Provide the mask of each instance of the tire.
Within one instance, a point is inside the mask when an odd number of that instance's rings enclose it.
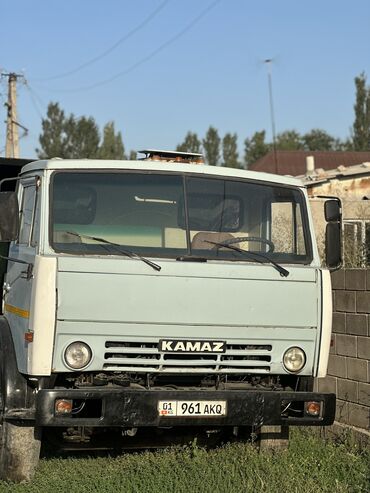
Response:
[[[33,476],[39,459],[41,442],[41,429],[35,428],[33,419],[13,419],[19,410],[28,411],[31,416],[35,406],[35,392],[29,385],[27,380],[18,370],[13,342],[8,323],[4,318],[0,316],[0,478],[7,481],[20,482],[30,481]]]
[[[39,459],[41,442],[38,429],[33,426],[15,424],[10,422],[2,421],[0,428],[0,478],[7,481],[20,482],[25,482],[29,481],[33,478]]]

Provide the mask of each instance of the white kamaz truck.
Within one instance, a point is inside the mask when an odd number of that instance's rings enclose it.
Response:
[[[198,164],[200,155],[146,150],[146,159],[134,161],[74,160],[53,159],[28,163],[15,179],[17,192],[0,192],[0,235],[4,281],[0,325],[0,477],[13,481],[30,480],[38,461],[43,430],[53,429],[61,441],[94,447],[94,441],[113,432],[114,440],[130,441],[140,427],[155,430],[189,426],[211,430],[252,428],[257,434],[265,426],[278,426],[281,433],[292,425],[330,425],[335,417],[335,394],[313,393],[312,380],[325,377],[331,336],[332,302],[329,270],[340,266],[340,203],[333,198],[326,201],[326,268],[321,267],[305,188],[294,178]],[[2,191],[9,182],[9,178],[1,181]]]

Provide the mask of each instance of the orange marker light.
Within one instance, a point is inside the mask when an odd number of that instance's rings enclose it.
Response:
[[[31,343],[29,342],[33,342],[34,333],[30,331],[26,332],[25,331],[24,337],[25,341]]]
[[[305,403],[305,408],[306,414],[307,414],[311,416],[319,416],[321,411],[321,403],[319,402],[314,401],[310,401]]]
[[[55,402],[55,414],[61,415],[66,414],[71,414],[72,410],[72,400],[66,399],[57,399]]]

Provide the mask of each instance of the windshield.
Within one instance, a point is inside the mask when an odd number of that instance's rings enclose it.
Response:
[[[132,252],[153,257],[223,259],[242,261],[249,261],[233,249],[215,243],[226,243],[245,250],[260,253],[278,262],[307,263],[311,260],[311,251],[308,233],[304,197],[298,189],[265,183],[215,177],[142,172],[56,172],[52,180],[51,193],[51,243],[56,251],[80,254],[116,255],[117,251],[109,242],[125,247]],[[100,238],[106,241],[95,241]]]

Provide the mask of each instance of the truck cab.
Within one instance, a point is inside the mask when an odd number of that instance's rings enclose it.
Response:
[[[93,443],[94,434],[114,429],[132,436],[139,427],[161,428],[194,426],[218,429],[226,427],[260,430],[262,426],[327,425],[334,421],[336,395],[312,392],[313,377],[325,377],[331,337],[331,289],[329,269],[340,266],[340,206],[336,200],[327,200],[327,265],[324,269],[319,257],[305,188],[295,178],[201,165],[197,156],[147,151],[147,159],[135,161],[51,160],[28,163],[19,176],[17,193],[0,193],[0,214],[8,218],[0,224],[1,239],[9,244],[3,292],[0,340],[2,411],[2,445],[0,449],[0,475],[15,480],[30,479],[37,463],[42,430],[49,427],[63,430],[61,436]],[[21,432],[28,451],[6,446]]]

